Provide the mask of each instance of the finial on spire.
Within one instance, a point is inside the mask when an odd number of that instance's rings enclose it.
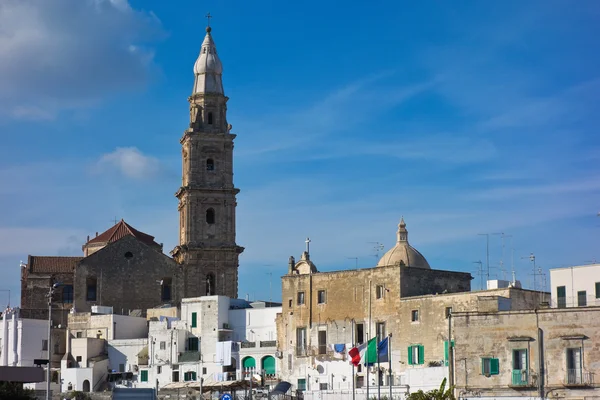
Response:
[[[407,242],[407,238],[408,234],[406,227],[406,224],[402,216],[400,222],[398,226],[397,239],[398,242]]]
[[[205,17],[207,18],[207,26],[206,30],[207,32],[211,32],[210,21],[210,20],[212,17],[210,13],[211,12],[207,13]]]

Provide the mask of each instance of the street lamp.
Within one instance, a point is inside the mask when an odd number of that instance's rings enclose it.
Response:
[[[52,299],[56,289],[64,284],[56,282],[52,285],[49,290],[48,296],[48,313],[49,311],[48,320],[48,332],[47,345],[48,359],[46,381],[46,400],[51,400],[51,339],[51,335],[52,323],[51,319],[52,305]]]

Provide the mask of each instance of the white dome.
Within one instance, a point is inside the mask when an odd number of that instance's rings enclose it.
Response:
[[[211,28],[208,26],[206,35],[202,44],[199,56],[194,65],[195,83],[193,93],[214,93],[223,94],[222,80],[221,76],[223,70],[221,62],[218,56],[216,48],[211,35]]]
[[[430,269],[430,266],[424,256],[417,250],[408,243],[408,232],[406,229],[406,225],[403,218],[398,226],[397,241],[395,246],[384,254],[377,264],[378,267],[385,266],[392,266],[397,265],[416,268]]]

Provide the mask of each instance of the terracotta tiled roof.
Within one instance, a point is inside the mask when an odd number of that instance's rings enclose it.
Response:
[[[77,264],[83,257],[59,256],[29,256],[28,261],[28,268],[30,273],[66,273],[73,272]]]
[[[161,246],[154,241],[154,237],[145,233],[139,231],[134,228],[128,224],[122,219],[122,220],[112,227],[106,231],[92,239],[90,239],[86,244],[101,243],[111,243],[116,241],[128,235],[131,235],[135,237],[139,240],[151,246]]]

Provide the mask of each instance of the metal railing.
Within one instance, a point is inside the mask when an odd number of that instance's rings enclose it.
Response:
[[[304,346],[296,346],[296,356],[307,356],[308,354],[307,348]]]
[[[594,383],[594,374],[590,372],[584,371],[580,369],[568,369],[566,374],[565,381],[565,385],[590,385]]]
[[[276,347],[276,340],[270,340],[268,341],[260,341],[260,347]]]
[[[512,373],[512,378],[511,382],[512,386],[527,386],[529,383],[529,372],[526,370],[513,370]]]
[[[241,342],[241,348],[255,348],[256,346],[256,342]]]

